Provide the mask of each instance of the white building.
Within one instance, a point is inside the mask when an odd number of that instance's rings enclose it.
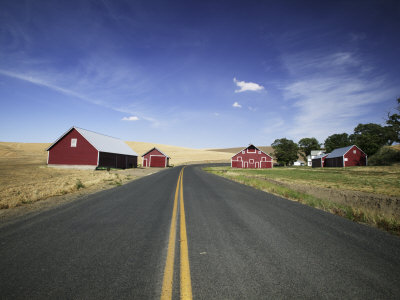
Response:
[[[308,155],[307,158],[307,166],[312,166],[312,159],[323,154],[325,154],[325,150],[321,149],[323,150],[313,150],[311,151],[311,155]]]

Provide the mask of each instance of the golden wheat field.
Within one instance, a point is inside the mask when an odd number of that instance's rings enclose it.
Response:
[[[126,142],[133,150],[137,152],[139,156],[138,161],[139,164],[142,164],[141,156],[149,150],[155,147],[170,157],[170,164],[174,165],[178,165],[194,163],[215,162],[229,162],[232,155],[231,153],[227,152],[208,150],[195,149],[182,147],[173,146],[169,145],[155,144],[143,142]]]
[[[0,208],[9,208],[31,203],[54,196],[68,194],[90,187],[97,187],[102,188],[115,186],[156,171],[158,169],[143,169],[139,168],[135,169],[104,171],[83,170],[48,168],[46,164],[47,160],[47,154],[46,150],[50,143],[22,143],[0,142]],[[218,152],[140,142],[127,142],[138,154],[139,156],[155,146],[171,157],[170,164],[177,165],[188,163],[215,162],[229,162],[231,155],[228,153],[222,153]],[[141,156],[138,162],[141,165]]]

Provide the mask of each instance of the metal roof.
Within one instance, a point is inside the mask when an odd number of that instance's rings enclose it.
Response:
[[[329,153],[327,154],[322,154],[313,158],[314,159],[320,159],[324,157],[329,155]]]
[[[331,152],[326,158],[330,158],[341,157],[349,151],[354,145],[350,145],[352,146],[348,146],[341,148],[336,149]]]
[[[170,158],[170,157],[157,148],[155,147],[154,147],[142,155],[142,157],[149,153],[150,152],[154,150],[156,150],[160,152],[162,154],[168,158]]]
[[[48,150],[51,148],[61,139],[73,129],[77,130],[97,151],[104,152],[129,155],[138,156],[138,154],[134,151],[123,141],[119,139],[101,134],[95,132],[80,128],[74,126],[70,129],[64,134],[55,142],[46,150]]]

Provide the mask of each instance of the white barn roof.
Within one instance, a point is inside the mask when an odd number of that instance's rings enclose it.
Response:
[[[164,153],[159,149],[155,147],[154,147],[142,155],[142,157],[146,155],[150,152],[154,150],[156,150],[160,152],[162,154],[168,158],[171,158],[169,156]]]
[[[123,141],[119,139],[101,134],[95,132],[80,128],[76,127],[72,127],[47,149],[48,150],[67,134],[73,129],[77,130],[97,151],[104,152],[129,155],[135,156],[139,155],[134,151]]]

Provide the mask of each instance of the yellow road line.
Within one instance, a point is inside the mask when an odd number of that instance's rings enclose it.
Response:
[[[179,190],[180,183],[182,176],[182,172],[181,170],[178,180],[176,188],[175,196],[174,200],[172,217],[170,231],[167,256],[164,272],[163,282],[161,294],[161,300],[168,300],[172,299],[173,281],[175,251],[176,237],[177,209]]]
[[[172,299],[173,286],[174,260],[175,256],[176,234],[178,199],[180,198],[179,206],[180,214],[180,299],[191,300],[192,298],[192,292],[190,270],[188,251],[187,234],[185,216],[183,193],[183,174],[184,168],[182,168],[179,175],[175,193],[172,217],[169,237],[167,257],[164,272],[163,282],[161,294],[161,300],[168,300]]]
[[[183,168],[182,173],[180,184],[180,244],[180,295],[181,299],[185,299],[192,300],[192,290],[191,281],[189,260],[188,253],[188,248],[186,228],[185,213],[184,207],[183,190]]]

